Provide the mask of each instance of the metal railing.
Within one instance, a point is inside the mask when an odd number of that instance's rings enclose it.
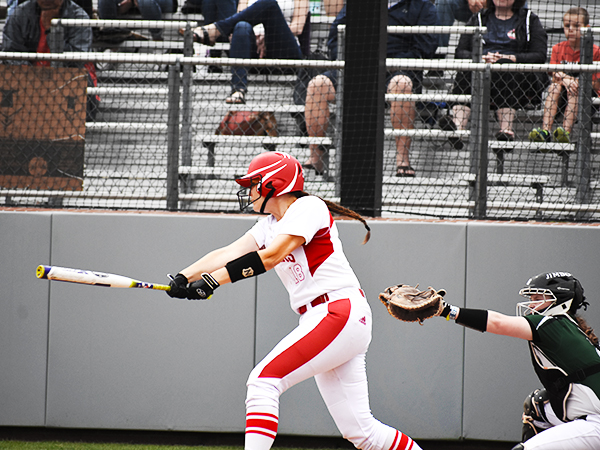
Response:
[[[84,62],[168,66],[168,74],[161,84],[130,86],[112,85],[87,88],[87,95],[151,96],[166,104],[165,122],[106,121],[88,122],[85,127],[92,133],[139,132],[166,136],[166,152],[163,165],[159,163],[151,174],[165,184],[163,189],[112,191],[108,190],[50,191],[22,188],[0,188],[0,197],[5,199],[5,204],[31,204],[30,200],[49,199],[46,204],[88,207],[84,200],[97,199],[99,207],[127,208],[125,200],[141,200],[137,207],[146,209],[235,211],[234,187],[219,193],[198,184],[209,180],[230,179],[240,171],[251,157],[244,148],[266,146],[291,147],[300,159],[303,146],[310,144],[330,145],[335,149],[332,175],[328,178],[307,178],[312,190],[332,200],[339,199],[339,160],[344,149],[340,149],[343,111],[343,48],[338,61],[216,58],[194,56],[191,32],[192,22],[151,22],[152,28],[186,28],[181,54],[79,53],[46,54],[0,53],[0,60],[16,60],[64,62]],[[386,101],[437,102],[470,102],[473,106],[469,130],[446,131],[424,126],[408,129],[385,128],[385,135],[392,140],[399,136],[411,136],[414,142],[428,143],[457,137],[468,139],[466,170],[406,179],[385,176],[384,183],[387,188],[383,202],[387,215],[398,216],[414,215],[448,217],[572,220],[586,221],[597,220],[600,208],[595,199],[594,163],[591,159],[598,134],[593,132],[593,106],[600,103],[584,93],[591,92],[592,74],[600,71],[600,65],[586,63],[591,54],[587,53],[595,29],[586,28],[583,36],[586,47],[582,47],[582,64],[574,68],[561,65],[537,64],[492,65],[458,60],[387,59],[387,69],[462,71],[473,72],[473,96],[453,95],[444,90],[419,94],[386,94]],[[336,92],[335,125],[329,137],[309,137],[304,135],[256,136],[220,136],[199,131],[194,106],[194,89],[203,82],[194,76],[194,68],[212,66],[226,67],[334,69],[340,71],[339,88]],[[542,144],[519,141],[506,143],[489,140],[489,90],[493,72],[546,72],[559,70],[581,73],[580,102],[577,141],[571,144]],[[501,170],[491,173],[490,154],[499,159],[517,149],[543,156],[548,153],[559,155],[563,163],[558,183],[540,167],[535,167],[535,173],[513,173]],[[434,27],[393,27],[392,32],[445,32],[472,33],[479,39],[483,30],[464,27]],[[225,165],[218,161],[214,148],[219,145],[235,148],[245,156]],[[280,103],[260,103],[261,108],[276,109],[282,113],[302,114],[303,108],[280,98]],[[150,27],[147,21],[87,21],[102,26]],[[526,191],[521,200],[505,195],[502,199],[490,193],[490,189],[510,191],[516,185]],[[115,171],[95,168],[88,164],[84,174],[98,179],[115,177]],[[60,27],[76,25],[64,19],[53,21],[53,33],[60,33]],[[251,109],[259,104],[227,106],[226,110]],[[206,148],[206,159],[198,164],[199,147]],[[575,168],[567,167],[568,158],[576,158]],[[553,193],[568,191],[562,198]],[[215,104],[209,111],[220,110]],[[453,190],[467,193],[454,195]]]

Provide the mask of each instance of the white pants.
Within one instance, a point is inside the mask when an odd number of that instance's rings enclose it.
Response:
[[[551,426],[523,443],[525,450],[596,450],[600,449],[600,415],[588,415],[585,420],[580,419],[565,423],[556,417],[549,403],[545,407],[546,415],[550,423],[533,422],[538,426],[545,427]]]
[[[358,289],[346,289],[329,294],[330,301],[309,309],[300,319],[298,327],[280,341],[270,353],[254,368],[249,377],[246,404],[247,414],[246,437],[246,450],[267,450],[276,436],[279,413],[279,396],[289,388],[313,376],[333,419],[343,436],[361,450],[420,450],[419,446],[407,436],[375,419],[370,410],[366,372],[365,357],[371,338],[372,320],[369,304]]]

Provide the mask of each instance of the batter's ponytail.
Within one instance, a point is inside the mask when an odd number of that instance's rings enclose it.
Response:
[[[365,219],[358,213],[348,208],[342,206],[338,204],[321,198],[317,196],[319,198],[324,201],[332,215],[336,215],[348,217],[355,220],[360,221],[364,226],[367,231],[364,239],[362,243],[364,245],[369,241],[371,233],[370,228],[367,223]],[[311,195],[303,191],[296,191],[290,193],[298,198],[306,196]]]

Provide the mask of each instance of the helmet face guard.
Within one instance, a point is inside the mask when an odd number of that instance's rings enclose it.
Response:
[[[251,189],[254,185],[261,184],[261,176],[259,175],[251,181],[249,186],[244,186],[239,189],[237,193],[238,200],[240,208],[240,211],[244,211],[247,208],[252,204],[257,201],[259,197],[253,200],[251,198]],[[259,185],[259,191],[260,187]]]

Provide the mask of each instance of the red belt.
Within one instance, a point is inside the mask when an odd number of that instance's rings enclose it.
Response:
[[[310,303],[311,307],[314,307],[320,304],[325,303],[329,301],[329,297],[327,293],[324,294],[316,298],[312,301]],[[300,315],[303,315],[307,310],[308,309],[306,305],[301,305],[303,306],[299,307],[298,311]]]

